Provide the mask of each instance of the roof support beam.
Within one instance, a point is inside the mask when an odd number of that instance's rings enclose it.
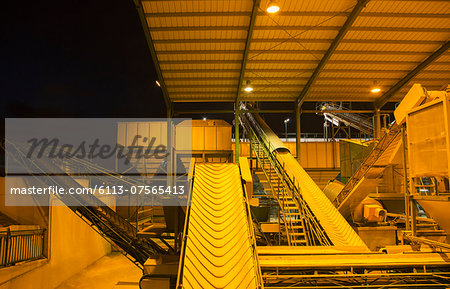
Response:
[[[357,0],[357,3],[348,17],[346,21],[342,27],[326,52],[310,78],[298,97],[297,100],[297,105],[301,106],[304,101],[305,97],[309,91],[322,70],[325,66],[332,55],[358,16],[365,6],[370,0]]]
[[[240,73],[239,79],[236,96],[236,105],[238,104],[243,80],[244,80],[245,70],[249,52],[250,50],[250,45],[252,37],[253,31],[255,25],[256,17],[257,16],[260,3],[260,0],[253,0],[253,6],[248,29],[245,47],[243,55]]]
[[[135,5],[140,19],[142,28],[143,28],[146,39],[157,74],[159,83],[162,90],[163,95],[168,114],[168,117],[173,112],[172,105],[163,76],[161,70],[158,60],[156,52],[149,28],[146,19],[141,0],[134,0]]]
[[[392,87],[379,98],[375,103],[375,107],[379,109],[384,106],[395,93],[396,93],[420,72],[424,69],[435,60],[441,56],[445,52],[449,49],[450,45],[450,41],[448,41],[432,54],[424,61],[411,71],[403,78]]]
[[[162,18],[175,17],[179,18],[184,17],[234,17],[239,16],[241,17],[250,16],[251,13],[234,11],[232,12],[181,12],[173,13],[175,12],[167,13],[146,13],[145,16],[152,18]],[[363,17],[384,18],[388,17],[411,18],[430,18],[434,19],[438,18],[449,19],[450,15],[445,13],[399,13],[377,12],[364,12],[359,15]],[[320,11],[293,11],[285,12],[281,11],[276,14],[280,16],[303,17],[337,17],[335,16],[345,17],[349,16],[350,12]],[[267,15],[265,11],[259,11],[257,16],[265,16]]]

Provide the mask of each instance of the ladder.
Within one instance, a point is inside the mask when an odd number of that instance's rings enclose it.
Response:
[[[285,228],[287,238],[289,246],[304,246],[311,245],[310,237],[307,233],[303,216],[304,214],[301,205],[296,200],[293,195],[293,193],[282,180],[282,178],[275,168],[273,163],[260,143],[253,139],[251,141],[253,149],[264,173],[271,189],[272,195],[278,202],[280,210],[280,216],[283,221]]]

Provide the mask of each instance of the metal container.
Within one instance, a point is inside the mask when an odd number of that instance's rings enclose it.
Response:
[[[346,184],[347,182],[358,168],[361,163],[365,160],[365,158],[370,151],[370,148],[368,148],[368,144],[357,140],[342,140],[339,142],[340,150],[340,159],[341,181],[342,183]]]
[[[408,153],[410,168],[410,177],[416,177],[441,176],[449,177],[450,145],[449,119],[450,109],[449,111],[450,98],[446,95],[416,108],[408,112],[406,120],[407,124],[408,146]]]
[[[178,137],[178,135],[182,136],[182,130],[192,126],[192,151],[216,151],[231,150],[232,143],[231,134],[231,125],[223,120],[190,120],[188,121],[184,121],[177,125],[176,129],[177,135],[176,143],[178,147],[182,147],[182,143],[186,141],[182,137]]]
[[[132,146],[147,146],[153,137],[155,138],[154,145],[167,145],[167,122],[163,121],[143,121],[141,122],[118,122],[118,130],[117,141],[119,145],[122,145],[127,147]]]

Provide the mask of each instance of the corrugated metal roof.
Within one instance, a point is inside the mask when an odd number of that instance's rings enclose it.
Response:
[[[322,70],[305,97],[305,101],[376,101],[381,95],[368,92],[375,81],[385,92],[443,45],[450,40],[450,1],[371,0],[360,13]],[[235,101],[253,4],[252,0],[185,1],[173,0],[153,0],[141,2],[156,54],[170,100],[174,102],[219,101]],[[241,93],[242,100],[267,101],[295,101],[355,6],[357,0],[329,1],[325,0],[307,1],[286,0],[278,2],[282,9],[272,16],[264,12],[269,0],[262,0],[256,18],[244,73],[244,81],[250,80],[255,90],[251,93]],[[391,100],[399,100],[412,83],[419,82],[429,89],[437,89],[450,82],[450,53],[447,51],[413,78],[406,86],[393,96]]]

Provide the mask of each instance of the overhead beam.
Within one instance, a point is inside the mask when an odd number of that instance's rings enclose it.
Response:
[[[236,77],[199,77],[188,76],[184,77],[165,77],[166,81],[182,81],[186,80],[197,81],[236,81],[239,79]],[[373,83],[373,77],[320,77],[320,81],[368,81]],[[305,81],[309,80],[309,77],[265,77],[263,78],[256,78],[259,80],[283,81],[292,80],[305,80]],[[448,78],[421,78],[420,81],[433,82],[437,82],[435,81],[443,82],[442,84],[448,83]],[[377,81],[398,81],[398,78],[386,77],[377,77]]]
[[[429,55],[429,53],[421,51],[393,51],[371,50],[361,51],[363,50],[339,50],[334,52],[334,54],[347,55],[400,55],[413,56],[415,55],[420,56]],[[242,50],[237,49],[235,50],[164,50],[158,51],[159,55],[168,54],[221,54],[242,54]],[[249,51],[249,53],[262,54],[274,54],[297,55],[302,54],[306,55],[317,54],[326,54],[328,50],[263,50],[259,49]]]
[[[252,15],[248,12],[232,11],[234,12],[199,12],[155,13],[146,13],[145,16],[150,18],[187,17],[243,17]],[[450,18],[450,14],[440,13],[399,13],[377,12],[363,12],[359,14],[361,17],[384,18],[391,18],[395,17],[402,18],[430,18],[434,19],[441,18],[447,19]],[[281,11],[277,13],[278,16],[299,17],[346,17],[350,15],[350,12],[318,11]],[[266,11],[260,11],[256,14],[259,16],[267,16]]]
[[[176,85],[177,84],[169,86],[172,89],[212,89],[216,90],[225,89],[229,89],[230,93],[233,89],[234,92],[235,85],[231,85],[203,84],[197,85],[199,84],[190,84]],[[328,85],[325,87],[329,90],[338,90],[355,88],[359,89],[363,89],[369,91],[372,85],[359,85],[353,84],[351,85],[344,85],[346,86],[338,85]],[[294,91],[298,92],[298,88],[304,86],[301,84],[289,84],[285,85],[280,86],[287,89],[290,88]],[[278,92],[279,90],[278,86],[261,84],[262,85],[257,85],[258,89],[265,90],[268,88],[275,88]],[[443,86],[441,85],[436,85],[435,88],[437,89]]]
[[[173,110],[172,103],[169,96],[161,70],[154,45],[151,35],[150,31],[148,28],[148,23],[147,23],[141,0],[134,0],[135,6],[138,13],[142,28],[143,28],[146,39],[147,45],[148,45],[155,69],[157,73],[158,79],[163,95],[164,100],[167,110],[169,117]]]
[[[364,69],[353,69],[350,71],[347,69],[324,69],[323,72],[326,73],[370,73],[389,74],[408,73],[410,70],[386,70]],[[167,73],[229,73],[242,72],[241,69],[198,69],[195,68],[191,69],[165,69],[164,72]],[[282,69],[284,70],[276,69],[262,69],[250,68],[245,71],[249,72],[262,73],[309,73],[314,71],[314,69]],[[422,73],[435,74],[450,74],[450,70],[427,70]]]
[[[192,114],[233,114],[235,110],[181,110],[176,112],[177,115],[187,114],[191,115]],[[263,113],[271,114],[272,113],[284,114],[289,113],[294,113],[294,110],[283,109],[280,109],[276,110],[250,110],[240,111],[242,112]]]
[[[149,27],[150,31],[154,32],[171,31],[247,31],[248,27],[246,26],[197,26],[193,27],[191,26],[160,26],[158,27]],[[375,31],[392,32],[416,32],[439,33],[446,33],[450,32],[450,28],[437,28],[415,27],[370,27],[360,26],[358,27],[353,27],[348,30],[354,31],[377,32]],[[300,26],[296,25],[294,26],[255,26],[253,30],[260,30],[262,31],[273,30],[280,31],[278,30],[307,31],[339,31],[341,27],[339,26]]]
[[[442,45],[446,41],[413,40],[391,40],[383,39],[385,40],[371,39],[343,39],[341,43],[356,44],[385,44],[408,45]],[[244,43],[247,39],[240,38],[236,38],[232,39],[228,38],[222,39],[211,39],[202,38],[198,39],[167,39],[153,40],[154,44],[187,44],[210,43],[226,43],[239,44]],[[253,39],[252,42],[255,43],[295,43],[299,42],[304,43],[315,43],[323,44],[332,43],[333,39],[321,39],[287,38],[271,38],[269,39]]]
[[[237,88],[236,97],[236,103],[240,102],[239,101],[242,84],[244,78],[247,60],[248,60],[248,55],[250,50],[250,46],[252,38],[253,32],[260,3],[260,0],[253,0],[253,5],[250,19],[248,29],[246,41],[242,61],[240,72],[239,80]]]
[[[310,78],[305,86],[300,93],[297,99],[297,105],[301,106],[304,101],[305,97],[318,77],[330,58],[333,54],[360,13],[365,6],[370,0],[357,0],[357,3],[348,17],[346,21],[342,27],[326,52],[323,56],[321,60]]]
[[[396,66],[401,65],[418,65],[422,62],[412,61],[378,61],[356,60],[330,60],[327,64],[347,64],[345,65],[354,64],[359,65],[363,64],[374,65],[392,65]],[[318,64],[320,60],[259,60],[249,59],[247,63],[258,64]],[[222,64],[225,62],[222,60],[167,60],[163,61],[159,61],[160,65],[172,65],[195,64]],[[243,61],[239,60],[227,60],[226,64],[239,64]],[[437,61],[433,64],[446,65],[450,65],[450,61]]]
[[[366,114],[370,114],[375,113],[375,110],[303,110],[300,112],[314,114],[319,113],[342,113],[361,114],[365,113]],[[234,113],[234,110],[182,110],[175,112],[178,114],[203,114],[207,113],[212,114],[230,114]],[[252,110],[242,110],[241,112],[261,113],[268,114],[283,114],[293,113],[297,112],[293,109],[275,109],[271,110],[257,109]],[[384,110],[380,113],[393,113],[393,110]]]
[[[450,45],[450,41],[446,42],[446,43],[433,53],[424,61],[411,71],[403,78],[393,86],[378,99],[375,103],[376,108],[380,108],[384,106],[395,93],[396,93],[420,72],[438,58],[445,52],[449,49]]]

